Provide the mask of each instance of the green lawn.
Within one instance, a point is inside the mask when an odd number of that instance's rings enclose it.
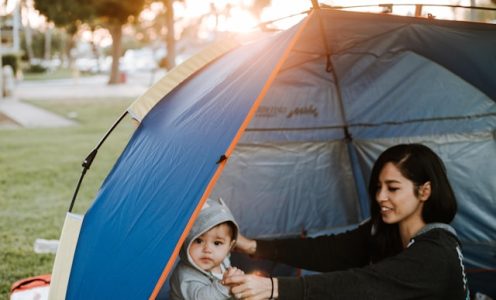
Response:
[[[0,129],[0,299],[8,299],[10,285],[21,278],[50,273],[54,258],[54,254],[36,254],[33,250],[35,238],[58,239],[66,212],[82,169],[81,163],[86,156],[100,140],[108,129],[127,107],[132,100],[120,100],[110,99],[105,100],[49,102],[45,101],[34,103],[62,115],[78,113],[76,119],[80,125],[69,128],[39,129]],[[134,126],[129,118],[125,118],[101,148],[83,183],[73,212],[82,213],[87,209],[100,185],[121,152],[134,130]]]
[[[37,73],[31,73],[27,71],[24,71],[23,78],[24,81],[42,80],[63,79],[72,78],[76,76],[82,77],[86,76],[90,76],[91,74],[84,73],[80,72],[76,72],[72,70],[65,68],[59,68],[52,71],[49,71]]]

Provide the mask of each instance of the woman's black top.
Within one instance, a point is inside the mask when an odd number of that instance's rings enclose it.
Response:
[[[322,274],[299,277],[288,277],[278,278],[279,286],[279,300],[289,299],[468,299],[468,293],[459,244],[456,234],[449,225],[429,226],[428,230],[423,230],[413,238],[408,247],[399,254],[382,260],[374,264],[370,264],[371,242],[370,244],[371,226],[369,222],[353,230],[341,234],[302,239],[287,239],[267,241],[257,239],[257,250],[254,256],[281,262],[300,268],[323,272]]]

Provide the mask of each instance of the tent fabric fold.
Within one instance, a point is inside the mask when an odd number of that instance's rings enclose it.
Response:
[[[459,211],[453,223],[464,245],[465,261],[468,268],[489,270],[496,265],[496,226],[494,220],[496,213],[496,78],[496,25],[446,21],[321,9],[290,29],[246,44],[234,41],[215,46],[170,73],[130,106],[129,113],[141,123],[102,185],[94,202],[84,217],[70,275],[66,299],[136,298],[154,298],[167,276],[167,272],[200,204],[208,197],[222,197],[234,214],[243,234],[254,237],[276,237],[327,233],[354,225],[368,217],[366,186],[373,162],[384,149],[398,143],[418,142],[426,144],[439,154],[445,163],[459,203]],[[482,283],[473,287],[490,294],[491,288]],[[222,155],[228,159],[219,164]]]

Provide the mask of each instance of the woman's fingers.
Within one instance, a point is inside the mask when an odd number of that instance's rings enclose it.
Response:
[[[239,233],[236,241],[235,250],[236,250],[242,253],[249,254],[254,254],[256,250],[256,241],[251,239],[249,239],[244,236],[240,234]]]
[[[224,272],[224,276],[227,276],[228,277],[233,275],[233,273],[234,275],[237,269],[236,267],[229,267],[225,273]]]
[[[246,299],[250,300],[267,299],[270,297],[271,289],[271,283],[269,278],[261,277],[254,275],[235,275],[237,276],[232,276],[225,280],[230,284],[226,284],[232,286],[231,291],[236,299]]]
[[[235,267],[230,266],[226,271],[225,271],[223,275],[222,284],[226,284],[225,281],[228,278],[235,275],[243,275],[244,273],[243,271]]]
[[[246,288],[244,284],[246,280],[246,275],[242,274],[237,274],[229,277],[224,280],[224,284],[231,287],[231,292],[236,299],[245,299],[248,295],[246,292]]]
[[[227,277],[222,281],[224,281],[223,284],[228,285],[238,285],[244,283],[246,275],[242,274],[234,274],[232,275]]]

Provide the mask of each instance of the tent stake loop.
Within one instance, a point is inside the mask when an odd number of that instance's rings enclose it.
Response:
[[[219,164],[226,160],[227,160],[227,156],[224,154],[222,154],[219,159],[216,163],[217,164]]]

